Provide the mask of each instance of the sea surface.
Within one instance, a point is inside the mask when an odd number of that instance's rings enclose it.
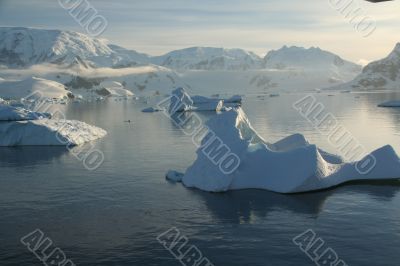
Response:
[[[213,194],[191,189],[164,180],[166,172],[171,169],[183,171],[195,160],[196,147],[177,125],[162,113],[142,113],[141,109],[149,106],[144,100],[121,100],[109,99],[104,102],[57,105],[69,119],[77,119],[107,129],[109,135],[94,143],[92,149],[97,149],[104,154],[104,162],[95,170],[86,170],[82,158],[64,147],[34,147],[0,148],[0,265],[44,265],[22,242],[21,238],[38,229],[53,242],[45,254],[57,247],[76,265],[183,265],[156,240],[160,234],[174,227],[188,239],[188,246],[195,245],[213,265],[315,265],[312,259],[293,243],[293,238],[309,229],[325,242],[319,253],[329,247],[348,265],[377,265],[396,266],[400,264],[400,182],[344,185],[328,191],[295,195],[283,195],[261,190],[247,190]],[[400,108],[378,108],[377,104],[390,99],[400,98],[398,93],[345,93],[333,92],[312,94],[324,107],[324,111],[332,113],[338,120],[368,152],[387,144],[391,144],[400,155]],[[253,126],[267,141],[274,142],[293,133],[302,133],[311,142],[330,152],[339,153],[328,140],[326,132],[318,130],[293,108],[293,104],[306,95],[293,93],[272,97],[268,95],[248,94],[242,105]],[[200,115],[205,121],[216,114],[204,113]]]

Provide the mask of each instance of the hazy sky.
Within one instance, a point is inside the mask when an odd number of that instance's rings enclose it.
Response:
[[[399,30],[400,22],[400,1],[375,4],[360,0],[215,0],[89,0],[92,5],[108,20],[108,27],[101,37],[107,38],[113,43],[154,55],[158,55],[171,50],[194,46],[211,46],[231,48],[242,48],[263,55],[269,50],[279,48],[284,45],[315,46],[334,52],[343,57],[354,61],[379,59],[387,55],[400,40]],[[85,32],[73,18],[59,5],[58,0],[0,0],[0,26],[24,26],[57,29],[65,29]],[[332,3],[336,3],[337,8],[340,1],[349,3],[348,11],[353,11],[359,7],[362,14],[376,20],[376,30],[368,37],[357,31],[349,19],[332,7]]]

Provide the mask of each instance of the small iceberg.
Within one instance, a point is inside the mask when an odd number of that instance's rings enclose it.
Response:
[[[400,101],[398,100],[391,100],[393,101],[389,101],[379,104],[378,107],[400,107]]]
[[[176,171],[171,170],[169,171],[168,171],[166,175],[166,179],[173,182],[181,182],[183,177],[183,174]]]
[[[324,151],[311,144],[300,133],[290,136],[276,143],[271,144],[262,139],[253,128],[242,109],[238,108],[230,110],[215,117],[207,122],[209,130],[203,139],[200,147],[197,152],[197,158],[181,177],[178,173],[171,172],[166,176],[170,179],[180,180],[185,186],[211,192],[222,192],[230,190],[251,189],[263,189],[280,193],[296,193],[313,191],[330,188],[349,181],[356,180],[394,179],[400,179],[400,162],[399,158],[391,146],[385,146],[375,151],[359,162],[347,163],[339,156]],[[364,165],[371,157],[375,158],[376,165],[367,172],[363,174],[355,169],[358,164]]]
[[[15,107],[4,105],[0,105],[0,146],[34,146],[38,145],[55,146],[76,146],[104,137],[108,132],[98,127],[92,126],[80,121],[52,119],[50,114],[33,112],[19,107]]]

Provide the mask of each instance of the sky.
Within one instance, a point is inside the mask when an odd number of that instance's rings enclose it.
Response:
[[[202,46],[232,48],[242,48],[264,56],[269,50],[278,49],[284,45],[293,45],[307,47],[319,47],[337,54],[346,59],[363,64],[386,56],[400,39],[397,33],[400,25],[400,4],[398,0],[376,4],[361,0],[199,0],[44,0],[0,0],[0,26],[16,26],[79,31],[85,34],[85,29],[60,5],[58,1],[68,1],[72,2],[87,1],[107,20],[106,30],[98,37],[107,39],[112,43],[153,55],[160,55],[169,51],[194,46]],[[358,14],[352,22],[352,15],[345,16],[352,11]],[[356,30],[356,24],[363,19],[364,22]]]

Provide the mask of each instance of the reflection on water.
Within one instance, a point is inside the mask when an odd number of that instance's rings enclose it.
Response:
[[[42,163],[50,163],[55,160],[59,160],[61,156],[68,152],[68,149],[64,146],[41,146],[37,147],[33,146],[21,146],[17,147],[0,147],[0,167],[14,167],[34,165],[38,165]]]
[[[288,195],[284,195],[262,190],[250,190],[230,191],[226,193],[216,194],[193,191],[203,199],[208,209],[219,219],[224,222],[233,223],[252,223],[254,218],[264,218],[268,217],[269,212],[279,209],[292,212],[296,214],[305,214],[311,217],[317,218],[319,213],[323,210],[325,201],[331,196],[335,194],[361,194],[368,195],[379,201],[390,201],[396,196],[400,189],[400,182],[395,181],[386,182],[379,182],[364,184],[355,185],[351,184],[344,185],[340,187],[324,191],[308,193]]]
[[[292,244],[292,238],[311,227],[350,265],[398,265],[400,261],[398,250],[400,243],[400,186],[398,182],[369,184],[353,183],[330,190],[308,194],[282,195],[260,190],[247,190],[213,194],[185,188],[181,185],[166,182],[164,176],[169,169],[183,171],[194,161],[196,148],[190,136],[185,135],[180,127],[162,113],[146,114],[141,112],[145,104],[130,100],[116,102],[112,100],[103,103],[75,104],[63,107],[69,119],[78,119],[108,130],[107,137],[94,143],[94,147],[105,153],[104,163],[95,171],[87,171],[81,162],[63,147],[32,147],[0,148],[0,242],[0,261],[5,265],[40,265],[39,261],[19,243],[19,238],[37,228],[42,230],[78,265],[176,265],[180,264],[155,240],[158,235],[174,225],[216,265],[313,265],[308,257]],[[399,152],[400,134],[400,109],[385,109],[375,107],[379,103],[399,95],[390,94],[335,94],[332,98],[322,93],[316,96],[369,151],[390,143]],[[319,133],[290,106],[304,94],[284,94],[275,98],[251,96],[245,99],[243,106],[253,125],[267,141],[272,142],[297,132],[302,133],[312,142],[331,152],[336,152],[324,135]],[[204,113],[199,115],[204,122],[215,114]]]

